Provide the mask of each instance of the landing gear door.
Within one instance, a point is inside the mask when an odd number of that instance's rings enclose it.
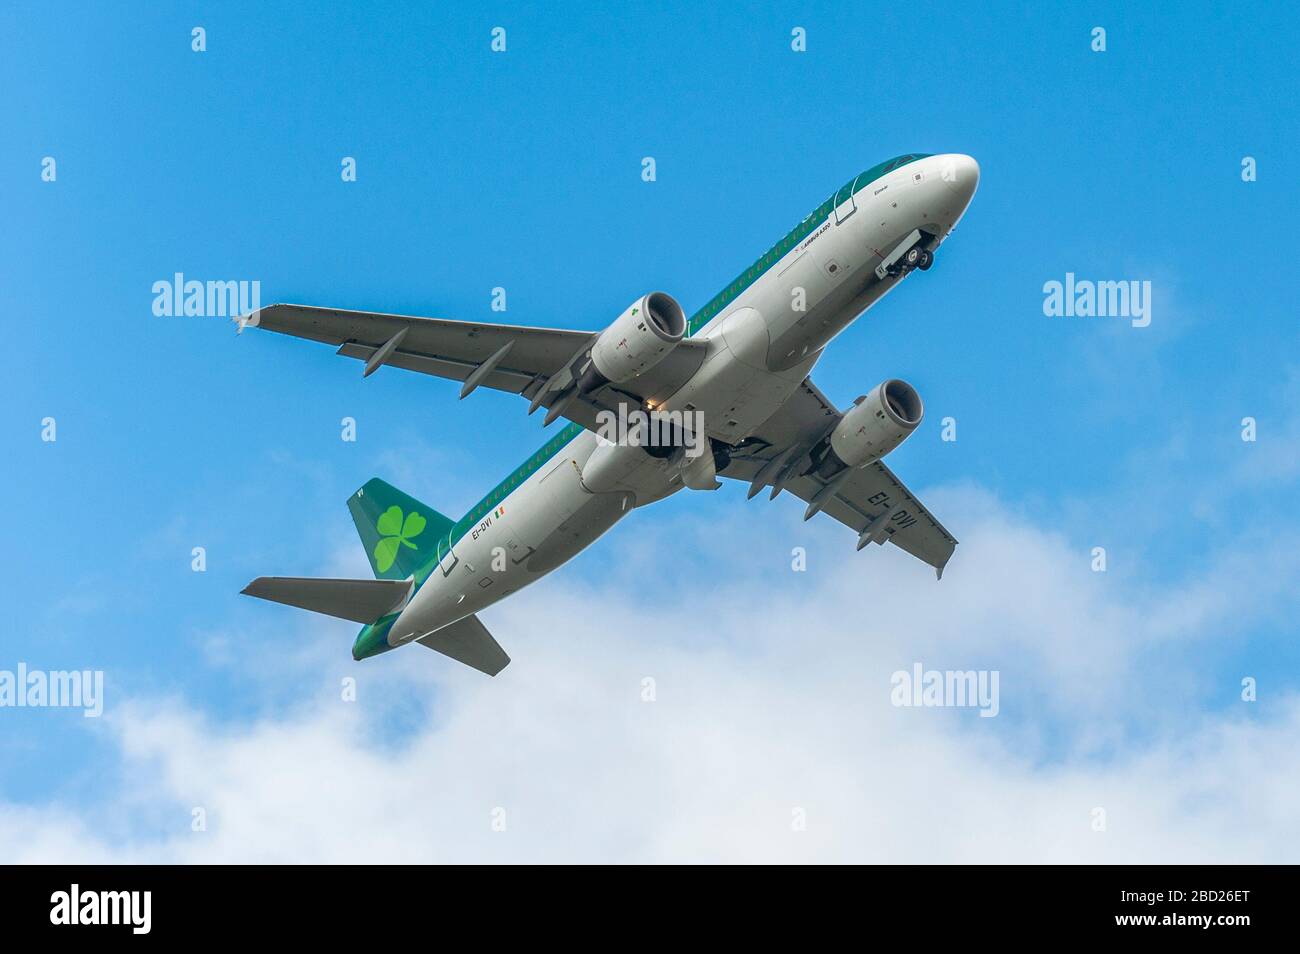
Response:
[[[835,221],[837,226],[844,223],[848,218],[856,212],[855,196],[853,187],[855,180],[842,187],[836,194],[834,201],[835,208],[834,213]]]

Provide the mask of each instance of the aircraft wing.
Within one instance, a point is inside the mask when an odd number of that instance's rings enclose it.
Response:
[[[522,395],[536,406],[550,408],[581,367],[581,361],[599,333],[449,320],[276,303],[240,320],[240,330],[249,326],[335,345],[338,354],[365,361],[365,376],[386,365],[463,382],[462,398],[479,386]],[[703,363],[707,342],[684,340],[652,368],[629,385],[611,385],[568,402],[560,415],[594,431],[599,410],[617,410],[619,404],[661,400],[682,386]]]
[[[887,540],[934,568],[940,577],[958,542],[883,462],[877,461],[853,470],[823,503],[820,509],[859,534],[859,548],[870,541],[882,544]],[[811,505],[828,483],[816,475],[789,476],[783,483],[780,479],[782,469],[791,468],[793,474],[801,470],[801,457],[832,429],[840,413],[808,378],[780,410],[761,427],[735,454],[720,475],[758,484],[757,490],[772,484],[772,498],[785,488]]]

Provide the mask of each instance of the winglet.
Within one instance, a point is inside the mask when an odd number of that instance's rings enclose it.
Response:
[[[234,319],[237,325],[237,334],[241,334],[246,327],[250,326],[257,327],[260,323],[260,318],[262,309],[258,308],[251,312],[243,315],[236,316]]]

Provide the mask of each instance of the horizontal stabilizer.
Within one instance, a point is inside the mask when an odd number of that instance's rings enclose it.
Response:
[[[259,577],[240,591],[244,594],[368,625],[404,605],[413,585],[412,580],[366,580],[286,577]]]
[[[474,614],[418,639],[419,643],[491,676],[496,676],[510,661],[509,657]]]

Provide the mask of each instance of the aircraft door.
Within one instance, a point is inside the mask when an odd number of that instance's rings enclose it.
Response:
[[[454,526],[445,537],[440,539],[437,550],[438,565],[444,577],[448,577],[459,561],[452,549],[451,542],[452,534],[456,533]]]
[[[837,226],[842,224],[857,211],[854,190],[856,179],[841,188],[836,194],[834,201],[835,208],[834,217]]]

